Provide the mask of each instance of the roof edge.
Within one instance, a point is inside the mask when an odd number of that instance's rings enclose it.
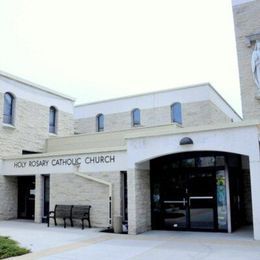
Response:
[[[212,83],[208,83],[208,86],[216,93],[229,108],[242,120],[244,119],[238,114],[238,112],[228,103],[230,102],[227,102],[225,98],[210,84]]]
[[[52,90],[48,88],[35,83],[29,81],[22,78],[18,77],[6,72],[2,71],[0,71],[0,76],[2,76],[8,79],[16,81],[16,82],[24,84],[39,90],[42,91],[46,92],[53,95],[58,96],[71,101],[75,102],[76,99],[72,97],[62,94],[56,91]]]
[[[201,83],[195,84],[190,85],[174,87],[161,90],[152,91],[138,94],[136,94],[125,96],[114,98],[97,101],[84,103],[73,106],[75,107],[79,107],[84,106],[97,104],[107,102],[115,101],[120,100],[137,97],[142,96],[150,95],[153,94],[162,93],[170,91],[174,91],[174,90],[178,91],[179,90],[192,88],[206,86],[211,86],[209,82],[205,82]]]
[[[164,93],[170,91],[186,89],[200,87],[207,86],[216,93],[229,108],[233,111],[236,116],[242,120],[244,119],[238,114],[238,113],[226,100],[212,85],[210,82],[204,82],[196,84],[195,84],[170,88],[148,92],[137,94],[115,98],[108,99],[97,101],[87,103],[79,104],[74,106],[75,108],[85,106],[97,104],[110,102],[120,100],[131,98],[144,96],[154,94],[160,93]]]

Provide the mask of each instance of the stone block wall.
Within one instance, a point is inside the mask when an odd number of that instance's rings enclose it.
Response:
[[[252,207],[251,190],[250,172],[249,170],[243,170],[243,197],[244,195],[243,199],[244,199],[243,203],[245,207],[245,213],[244,211],[245,217],[246,224],[248,224],[253,225]]]
[[[131,111],[104,115],[104,131],[108,132],[115,131],[134,129],[140,127],[146,127],[159,126],[164,125],[171,124],[171,113],[170,106],[166,106],[162,107],[156,107],[149,109],[141,109],[141,125],[137,127],[132,127]],[[209,101],[203,101],[199,102],[187,103],[182,104],[182,111],[183,127],[206,125],[216,123],[224,123],[231,122],[231,119],[213,103]],[[90,117],[88,118],[83,118],[75,120],[75,133],[95,133],[97,129],[96,128],[96,117]]]
[[[128,200],[128,222],[129,234],[136,234],[141,233],[147,231],[151,229],[151,209],[150,186],[150,170],[140,170],[136,169],[134,170],[130,170],[127,172]]]
[[[54,174],[50,175],[50,209],[53,210],[56,203],[57,204],[87,205],[91,205],[91,212],[90,216],[91,220],[91,225],[94,227],[108,227],[108,216],[109,212],[108,203],[109,190],[108,186],[76,175],[72,173],[73,174]],[[105,173],[87,173],[87,175],[112,183],[112,218],[116,215],[120,215],[121,211],[121,199],[120,172],[109,172]]]
[[[46,139],[50,137],[49,130],[49,107],[41,105],[40,104],[17,97],[15,98],[14,115],[14,126],[3,124],[4,93],[0,93],[0,158],[7,156],[19,156],[22,154],[22,150],[37,152],[45,152],[45,147]],[[17,182],[16,177],[10,177],[0,176],[0,197],[1,201],[0,206],[0,219],[17,218]],[[63,112],[58,110],[57,130],[57,136],[63,136],[73,134],[73,114]],[[39,209],[36,203],[36,221],[40,223],[40,216]]]
[[[213,103],[209,101],[203,101],[205,102],[200,102],[184,104],[183,107],[183,127],[198,126],[216,124],[229,123],[231,122],[231,118],[229,117],[222,111]]]
[[[15,108],[14,127],[2,124],[3,118],[3,108],[4,94],[0,92],[0,144],[1,142],[0,151],[0,157],[6,156],[17,155],[21,155],[22,150],[26,150],[39,152],[43,152],[45,149],[45,140],[50,137],[49,130],[48,131],[49,123],[49,107],[45,106],[19,98],[15,98]],[[72,114],[67,113],[58,110],[58,123],[57,130],[58,128],[57,136],[69,135],[73,133],[73,119]]]
[[[244,119],[255,119],[260,117],[260,100],[256,99],[257,88],[253,78],[251,67],[251,61],[252,53],[254,49],[254,41],[251,46],[249,46],[246,37],[247,36],[260,33],[260,1],[256,0],[258,1],[253,1],[239,5],[233,7],[233,11],[235,28],[236,36],[237,52],[239,65],[240,83],[242,102],[242,107],[243,115]]]
[[[42,223],[42,219],[44,211],[44,177],[41,175],[36,175],[35,178],[35,206],[34,221],[37,223]]]
[[[17,187],[18,187],[17,177],[9,176],[0,176],[0,202],[1,200],[0,207],[0,219],[10,219],[17,218],[18,195],[18,191]]]

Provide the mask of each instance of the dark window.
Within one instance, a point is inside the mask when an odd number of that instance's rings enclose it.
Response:
[[[49,205],[50,189],[50,177],[46,175],[44,177],[43,175],[44,181],[44,204],[43,211],[44,214],[43,221],[44,219],[43,223],[47,218],[49,210]]]
[[[128,219],[128,206],[127,189],[127,173],[126,171],[122,171],[121,174],[121,182],[122,180],[121,186],[122,201],[121,199],[122,206],[122,212],[123,222],[126,223],[127,223]]]
[[[29,154],[38,154],[42,152],[39,152],[26,150],[22,150],[22,154],[24,155]]]
[[[132,113],[132,122],[133,126],[136,126],[140,125],[140,120],[141,122],[140,115],[140,109],[137,108],[133,110]]]
[[[57,126],[57,111],[55,107],[51,106],[49,110],[49,133],[54,133],[55,135],[57,128],[56,130]]]
[[[14,123],[14,96],[10,93],[5,93],[4,96],[4,108],[3,119],[3,123],[9,124],[13,125]]]
[[[99,132],[104,131],[104,115],[103,114],[99,114],[99,116],[98,114],[96,118],[97,122],[97,131]]]
[[[176,122],[177,123],[182,124],[182,114],[181,103],[174,103],[171,107],[171,118],[172,122]]]

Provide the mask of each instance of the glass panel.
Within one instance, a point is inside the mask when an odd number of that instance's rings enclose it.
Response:
[[[214,184],[213,172],[205,172],[193,173],[189,173],[189,193],[190,215],[190,227],[197,229],[214,229],[214,196],[213,198],[214,190]]]
[[[49,202],[50,186],[50,180],[49,176],[44,176],[44,216],[47,216],[49,211]]]
[[[196,166],[199,167],[214,167],[215,165],[215,158],[214,156],[210,156],[208,157],[198,157],[196,160]]]
[[[223,156],[216,156],[216,166],[225,166],[225,157]]]
[[[160,184],[156,182],[158,182],[158,180],[153,180],[153,182],[151,187],[152,197],[151,195],[152,201],[151,199],[152,209],[152,216],[153,228],[157,229],[161,228],[161,217],[162,213],[160,195]]]
[[[97,116],[97,126],[98,130],[97,128],[98,131],[103,131],[104,129],[104,116],[105,115],[101,114]]]
[[[49,116],[49,133],[55,133],[56,131],[56,109],[54,107],[50,107]]]
[[[163,202],[164,212],[164,225],[166,229],[183,228],[187,227],[186,226],[186,204],[184,199],[181,201],[165,201]]]
[[[214,227],[214,211],[213,209],[214,205],[214,201],[212,196],[212,198],[208,197],[190,197],[190,226],[191,228],[204,229],[213,229]]]
[[[218,228],[221,230],[227,230],[228,225],[227,224],[227,204],[226,187],[226,183],[225,172],[222,170],[216,172],[216,176],[217,196],[217,202],[218,222]]]
[[[182,167],[187,168],[195,167],[195,159],[194,158],[191,158],[187,159],[183,159],[182,162]]]
[[[189,176],[189,192],[190,196],[212,196],[214,191],[214,183],[213,176],[212,172],[197,172],[193,173],[190,173]]]
[[[175,168],[179,168],[180,166],[180,161],[178,160],[179,161],[174,161],[171,163],[171,167],[174,169]]]
[[[187,224],[186,223],[186,203],[185,199],[186,193],[186,175],[179,171],[170,170],[170,171],[164,173],[164,180],[162,190],[161,189],[162,195],[162,203],[164,218],[164,228],[168,229],[172,229],[185,228]]]
[[[7,124],[12,124],[13,122],[13,96],[11,94],[7,93],[4,96],[4,107],[3,122]]]
[[[179,103],[175,103],[171,106],[172,122],[176,122],[180,124],[182,124],[182,119],[181,104]]]
[[[139,109],[135,109],[134,111],[133,109],[133,124],[134,126],[139,125],[140,125],[140,110]]]
[[[226,231],[227,227],[227,218],[226,185],[226,181],[223,169],[225,165],[225,156],[221,155],[215,156],[211,153],[198,153],[195,155],[188,154],[172,157],[165,157],[160,159],[156,159],[152,165],[151,191],[152,193],[152,224],[154,229],[179,229],[216,230],[221,230]],[[216,171],[216,165],[221,167]]]

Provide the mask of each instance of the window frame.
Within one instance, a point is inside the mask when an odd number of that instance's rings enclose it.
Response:
[[[182,125],[183,121],[182,116],[182,104],[179,102],[175,102],[171,105],[170,109],[171,107],[171,121],[172,123],[176,123]],[[177,117],[176,115],[177,112]]]
[[[49,109],[49,134],[55,134],[53,135],[57,134],[57,130],[58,118],[58,109],[54,106],[50,106]],[[53,119],[54,124],[52,126],[51,124],[51,112],[54,111],[54,118],[53,116],[54,120]]]
[[[10,92],[5,92],[4,94],[3,111],[3,118],[2,122],[4,125],[13,126],[15,125],[15,106],[16,100],[15,95]],[[9,96],[11,99],[10,106],[8,103],[8,107],[12,107],[10,108],[9,109],[11,112],[7,114],[5,114],[6,110],[7,103],[6,102],[6,96]],[[8,120],[5,119],[8,118]]]
[[[132,110],[131,113],[132,126],[135,127],[140,126],[141,124],[141,110],[138,108],[136,108]],[[139,120],[136,120],[135,117],[135,113],[138,112]]]
[[[96,116],[96,131],[99,132],[103,132],[104,130],[104,114],[100,113],[97,115]],[[102,123],[100,120],[102,117]]]

